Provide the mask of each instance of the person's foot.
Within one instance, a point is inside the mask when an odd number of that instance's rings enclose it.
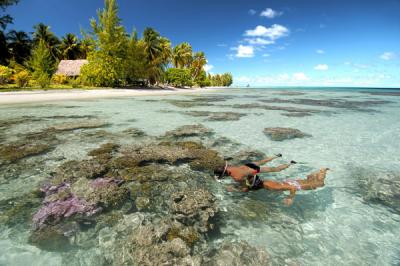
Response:
[[[293,160],[292,161],[291,159],[290,164],[297,164],[297,162]]]

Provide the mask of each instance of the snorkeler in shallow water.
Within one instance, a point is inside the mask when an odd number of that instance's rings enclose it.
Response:
[[[292,164],[297,163],[294,161],[289,162],[291,163],[281,165],[276,167],[260,167],[264,164],[282,156],[282,154],[278,154],[272,157],[268,157],[260,161],[248,163],[244,165],[238,166],[230,166],[226,160],[225,165],[214,170],[215,175],[219,180],[225,176],[231,176],[235,182],[242,182],[248,180],[248,177],[256,177],[253,181],[253,187],[258,186],[261,180],[257,175],[258,173],[275,172],[279,172],[287,168]]]
[[[289,206],[292,205],[297,190],[313,190],[320,187],[323,187],[326,174],[329,168],[322,168],[318,171],[307,176],[307,179],[289,179],[282,182],[279,182],[271,180],[261,180],[257,174],[265,172],[278,172],[287,168],[292,164],[297,163],[291,160],[290,164],[284,164],[277,167],[261,167],[259,166],[283,155],[279,154],[274,157],[267,158],[258,162],[249,163],[242,166],[229,166],[227,162],[226,162],[224,167],[221,167],[214,170],[214,173],[219,180],[227,176],[231,176],[233,180],[241,185],[241,189],[236,189],[232,187],[228,187],[228,191],[239,191],[246,192],[263,188],[268,190],[279,191],[291,191],[288,197],[284,199],[284,203]]]

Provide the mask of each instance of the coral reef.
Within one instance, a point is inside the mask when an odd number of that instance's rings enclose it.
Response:
[[[165,137],[181,138],[197,136],[209,136],[213,134],[213,131],[207,128],[200,124],[196,124],[198,125],[185,125],[170,131],[165,132]]]
[[[304,133],[301,131],[297,129],[289,128],[276,127],[272,127],[270,128],[266,128],[265,127],[264,132],[271,140],[276,141],[281,141],[290,139],[299,138],[310,137],[311,135]]]

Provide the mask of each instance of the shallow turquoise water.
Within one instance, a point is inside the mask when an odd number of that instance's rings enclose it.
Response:
[[[273,263],[279,265],[397,265],[400,260],[400,214],[383,204],[367,202],[358,188],[356,177],[359,171],[375,173],[379,176],[391,172],[398,178],[400,174],[400,118],[400,97],[385,95],[371,95],[355,90],[314,90],[294,89],[305,95],[280,95],[281,90],[263,89],[234,89],[206,94],[208,96],[230,95],[225,101],[211,102],[212,106],[199,106],[183,108],[172,105],[168,100],[192,100],[201,95],[192,94],[183,96],[157,96],[119,99],[104,99],[85,101],[75,101],[0,107],[0,120],[27,116],[42,117],[58,115],[92,115],[111,124],[103,130],[110,132],[118,132],[131,127],[142,128],[148,135],[157,136],[183,125],[200,123],[214,130],[217,137],[225,137],[239,144],[214,148],[223,153],[234,154],[236,150],[257,149],[267,154],[282,153],[284,157],[270,165],[286,162],[293,159],[300,163],[280,173],[263,175],[263,178],[281,179],[303,177],[308,173],[321,167],[329,167],[334,170],[328,174],[325,187],[317,190],[298,193],[294,205],[288,208],[282,204],[283,195],[264,191],[251,192],[247,194],[227,193],[223,184],[215,183],[213,189],[225,219],[220,228],[222,238],[247,240],[251,244],[262,246],[269,251]],[[0,265],[63,265],[96,265],[95,258],[101,251],[95,246],[85,250],[76,250],[69,252],[46,252],[26,243],[30,230],[17,224],[11,227],[0,224]],[[0,201],[5,202],[9,199],[25,194],[42,183],[50,171],[64,160],[84,158],[87,152],[108,139],[81,138],[82,130],[63,135],[65,141],[43,157],[41,163],[27,169],[17,177],[11,177],[12,173],[2,173],[0,181]],[[313,106],[291,103],[263,103],[259,100],[274,98],[286,100],[295,99],[340,99],[352,101],[384,100],[390,102],[379,105],[369,105],[362,108],[376,111],[322,106]],[[326,111],[303,117],[286,117],[284,111],[257,109],[234,109],[233,104],[261,104],[285,107],[295,107]],[[308,133],[313,137],[279,142],[270,140],[262,131],[267,127],[292,127]],[[203,117],[193,117],[179,112],[194,111],[228,111],[248,114],[237,121],[208,121]],[[53,125],[56,121],[49,119],[45,121],[23,123],[7,129],[3,136],[6,141],[18,139],[18,133],[33,132]],[[72,262],[67,259],[72,253],[76,259]],[[72,120],[60,118],[57,123]],[[130,140],[119,139],[120,142],[130,143]],[[34,157],[26,160],[38,160]]]

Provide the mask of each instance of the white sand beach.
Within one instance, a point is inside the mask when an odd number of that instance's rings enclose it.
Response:
[[[220,87],[213,87],[211,88],[203,88],[181,89],[176,88],[158,89],[141,88],[139,89],[100,89],[86,90],[82,89],[60,90],[25,91],[11,92],[0,92],[0,105],[11,104],[46,102],[69,100],[91,99],[102,98],[129,97],[159,95],[194,93],[213,91],[221,89]]]

